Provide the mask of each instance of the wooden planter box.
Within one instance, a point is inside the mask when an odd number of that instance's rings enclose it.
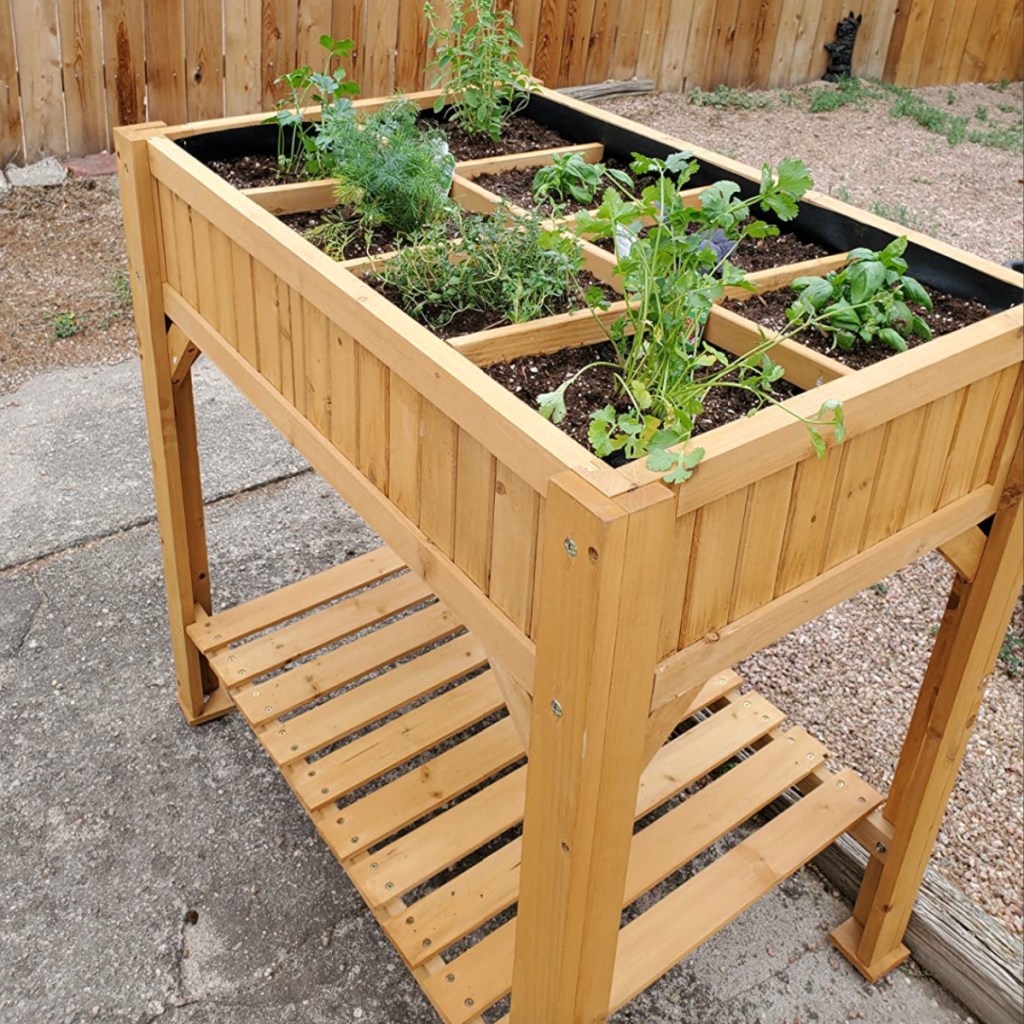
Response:
[[[259,117],[119,131],[118,146],[181,707],[191,723],[241,710],[445,1022],[483,1022],[509,1010],[513,1024],[602,1020],[846,831],[872,853],[856,912],[833,936],[841,949],[872,981],[904,959],[903,931],[1021,580],[1022,277],[910,231],[910,271],[929,284],[980,298],[995,311],[987,320],[855,373],[790,341],[774,353],[802,394],[789,403],[809,415],[829,396],[844,401],[849,439],[818,460],[800,423],[772,408],[701,436],[707,455],[691,482],[673,490],[640,463],[612,470],[485,375],[478,366],[515,355],[601,340],[589,313],[442,342],[361,281],[365,260],[339,266],[273,216],[331,205],[330,185],[315,183],[238,192],[199,162],[222,147],[265,144]],[[754,692],[741,693],[731,665],[934,547],[957,566],[957,579],[887,803],[853,773],[824,767],[825,748]],[[212,613],[189,370],[200,352],[221,370],[385,540],[386,548],[233,609]],[[704,167],[698,186],[727,174],[751,188],[755,170],[545,90],[532,100],[529,114],[557,128],[590,158],[691,149]],[[841,254],[857,244],[879,248],[903,229],[823,196],[810,196],[795,228]],[[534,166],[549,153],[459,166],[453,194],[471,209],[490,209],[496,200],[471,179],[494,166]],[[706,328],[710,340],[735,353],[753,345],[758,331],[743,318],[716,308]],[[791,786],[806,795],[761,828],[735,830]],[[680,870],[728,834],[734,845],[702,871]],[[807,264],[753,276],[766,289],[809,270]],[[589,269],[613,282],[611,257],[589,246]],[[740,751],[756,751],[741,766],[715,774]]]

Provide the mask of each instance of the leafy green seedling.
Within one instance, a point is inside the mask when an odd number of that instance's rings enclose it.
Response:
[[[347,79],[346,70],[339,66],[330,71],[333,61],[349,58],[355,44],[349,39],[337,40],[325,33],[320,39],[320,44],[328,52],[323,71],[317,72],[309,65],[294,69],[276,79],[276,83],[286,86],[287,96],[277,104],[276,112],[267,121],[278,126],[278,163],[282,172],[296,174],[303,173],[310,178],[330,177],[332,173],[330,160],[321,141],[323,129],[339,118],[352,118],[351,97],[361,92],[358,84]],[[321,106],[321,121],[305,126],[303,109],[313,103]]]
[[[535,174],[532,184],[532,192],[536,200],[563,203],[572,198],[583,204],[588,204],[594,201],[605,173],[604,165],[589,163],[578,153],[553,155],[551,164],[540,168]]]
[[[833,346],[849,352],[858,345],[881,342],[898,351],[905,351],[912,336],[930,341],[932,333],[926,322],[909,307],[911,303],[928,310],[932,309],[932,299],[917,280],[906,275],[907,264],[903,257],[908,239],[901,235],[879,252],[862,248],[853,250],[848,264],[840,271],[830,273],[824,277],[801,277],[793,281],[792,286],[799,296],[786,313],[790,321],[797,322],[813,316],[818,317],[817,329],[832,337]]]
[[[436,69],[433,86],[442,85],[442,91],[434,106],[435,113],[450,107],[450,119],[471,135],[486,136],[498,142],[508,121],[528,103],[529,95],[536,87],[530,73],[520,60],[517,51],[523,44],[510,11],[497,9],[495,0],[447,0],[448,14],[443,24],[430,0],[423,6],[429,29],[428,46],[436,48],[437,57],[427,67]]]
[[[55,314],[52,323],[52,337],[55,339],[62,339],[70,337],[80,332],[82,328],[80,323],[77,318],[76,314],[72,311],[62,311]]]

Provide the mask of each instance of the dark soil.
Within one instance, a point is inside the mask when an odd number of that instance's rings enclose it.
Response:
[[[732,263],[748,273],[787,265],[830,255],[828,250],[812,242],[804,242],[792,233],[784,232],[776,236],[760,239],[745,238],[729,257]],[[597,239],[593,243],[608,252],[614,253],[614,242],[610,239]]]
[[[366,256],[373,256],[393,251],[399,247],[400,242],[394,231],[385,225],[367,229],[368,235],[360,231],[345,247],[341,253],[335,252],[327,253],[333,258],[341,260],[354,259]],[[323,224],[328,219],[324,211],[314,211],[286,215],[279,217],[282,222],[304,236],[306,232]],[[307,239],[322,251],[327,251],[323,239],[314,237]]]
[[[298,175],[282,172],[275,154],[248,155],[210,161],[207,166],[236,188],[243,189],[294,183],[304,179]]]
[[[571,375],[594,361],[615,361],[615,349],[606,342],[598,345],[564,350],[552,354],[527,356],[485,368],[485,372],[534,409],[538,396],[556,389]],[[599,366],[587,372],[567,391],[567,416],[558,426],[565,433],[589,449],[588,432],[591,413],[611,404],[621,413],[629,409],[629,402],[620,396],[612,369]],[[698,419],[694,436],[744,416],[756,408],[757,403],[748,392],[730,388],[720,388],[711,392],[707,397],[703,414]],[[773,392],[780,401],[797,395],[800,391],[783,380],[773,385]],[[613,455],[608,461],[621,464]]]
[[[492,174],[479,175],[475,180],[476,184],[525,209],[535,209],[539,206],[532,193],[532,182],[539,168],[523,168]],[[597,197],[591,203],[582,203],[571,197],[559,205],[560,215],[564,216],[584,210],[589,210],[598,206],[605,189],[612,186],[606,182],[599,187]],[[648,174],[634,179],[637,193],[657,181],[658,175]],[[604,166],[625,171],[629,171],[629,162],[610,157]]]
[[[506,326],[511,323],[504,310],[466,310],[456,315],[454,319],[439,329],[427,324],[441,339],[450,339],[484,330]],[[567,295],[563,303],[552,308],[549,315],[555,315],[585,308],[586,304],[584,297],[588,289],[595,285],[601,287],[609,301],[615,301],[620,297],[590,273],[585,271],[578,276],[576,288]],[[385,284],[376,275],[367,275],[364,281],[394,304],[405,310],[402,295],[397,288]]]
[[[986,307],[976,300],[964,299],[926,287],[933,302],[933,310],[929,312],[919,307],[911,307],[929,326],[936,337],[973,324],[990,315]],[[723,306],[763,325],[781,331],[787,324],[785,312],[796,298],[796,292],[787,288],[742,300],[727,300]],[[898,353],[882,342],[862,345],[849,352],[833,347],[830,337],[817,330],[807,330],[794,339],[810,348],[827,355],[855,370],[881,361]],[[924,343],[921,339],[914,337],[908,340],[908,349]]]
[[[544,126],[523,115],[514,116],[506,126],[501,138],[496,144],[490,137],[470,135],[461,127],[442,120],[439,116],[428,110],[421,115],[421,119],[439,122],[447,134],[450,151],[457,161],[464,161],[567,146],[574,144],[552,129]]]

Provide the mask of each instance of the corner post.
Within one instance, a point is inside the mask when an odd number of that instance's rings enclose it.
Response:
[[[871,856],[852,917],[832,933],[833,942],[870,982],[876,981],[910,956],[902,941],[985,691],[987,677],[993,668],[1024,578],[1024,522],[1021,498],[1022,453],[1019,439],[1000,507],[994,520],[973,582],[956,575],[883,814],[893,827],[893,838],[885,860]]]
[[[212,610],[191,376],[189,372],[175,388],[168,342],[168,326],[163,305],[160,248],[160,223],[149,166],[147,139],[163,127],[162,123],[114,130],[137,333],[148,430],[179,704],[189,724],[197,724],[227,713],[232,707],[186,630],[195,621],[197,609]]]
[[[594,1024],[607,1016],[657,653],[660,597],[667,571],[676,503],[674,494],[659,482],[611,500],[575,474],[555,477],[548,488],[541,572],[540,606],[511,1013],[511,1024]]]

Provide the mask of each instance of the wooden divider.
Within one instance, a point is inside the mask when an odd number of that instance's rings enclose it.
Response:
[[[367,96],[429,87],[427,33],[420,0],[375,3],[359,0],[139,0],[83,4],[68,0],[0,0],[0,164],[110,149],[112,128],[151,119],[175,123],[270,109],[284,94],[275,79],[298,65],[321,65],[320,34],[353,39],[356,45],[349,69]],[[537,77],[554,87],[616,79],[650,78],[666,92],[718,85],[780,87],[820,78],[828,63],[824,46],[849,7],[841,0],[698,0],[686,4],[657,0],[628,5],[619,0],[514,0],[510,5],[523,38],[522,59]],[[855,51],[854,73],[914,85],[1021,77],[1021,6],[1019,0],[963,0],[955,5],[939,0],[863,0],[858,10],[864,17]]]

